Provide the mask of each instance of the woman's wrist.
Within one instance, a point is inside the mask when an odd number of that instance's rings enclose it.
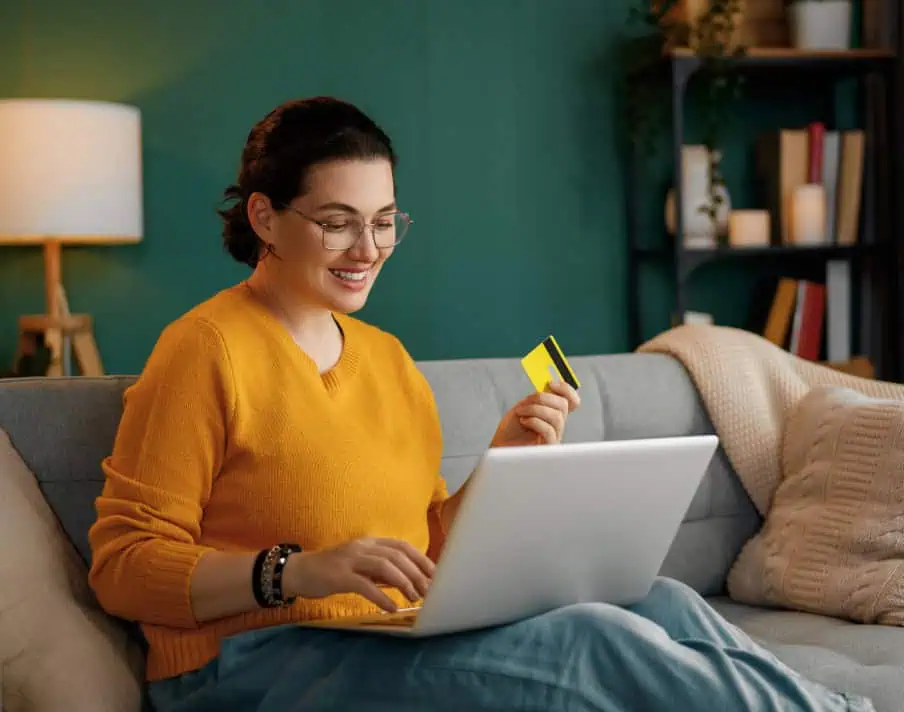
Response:
[[[293,598],[305,598],[309,597],[308,585],[309,577],[307,570],[312,553],[303,551],[290,555],[285,565],[282,584],[284,595]]]

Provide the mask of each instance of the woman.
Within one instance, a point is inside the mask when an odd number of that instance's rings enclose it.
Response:
[[[234,258],[252,268],[252,275],[187,312],[164,330],[137,382],[128,390],[113,451],[103,464],[106,481],[90,536],[94,556],[89,579],[102,605],[112,614],[140,622],[149,646],[147,672],[150,695],[160,712],[438,710],[866,710],[872,707],[805,681],[715,614],[693,591],[673,581],[658,580],[647,598],[629,609],[600,604],[571,606],[511,625],[428,640],[399,640],[295,626],[298,620],[397,610],[426,593],[444,534],[454,520],[462,492],[449,497],[440,474],[441,428],[430,388],[401,344],[393,337],[349,315],[362,308],[385,261],[408,229],[409,220],[396,204],[393,151],[389,138],[354,106],[320,97],[279,106],[251,130],[237,183],[226,191],[233,204],[223,212],[225,246]],[[529,395],[504,416],[489,444],[496,447],[560,442],[568,414],[580,405],[573,389],[557,382],[546,393]]]

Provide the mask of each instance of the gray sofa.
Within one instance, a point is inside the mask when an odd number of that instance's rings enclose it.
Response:
[[[728,569],[743,543],[759,527],[759,518],[720,449],[710,467],[663,565],[662,573],[684,581],[706,596],[724,615],[772,649],[782,659],[807,676],[840,690],[872,697],[878,712],[904,711],[904,630],[855,624],[789,611],[757,609],[733,603],[725,596],[724,585]],[[85,536],[94,516],[93,501],[102,488],[101,459],[110,449],[120,415],[122,390],[133,380],[128,377],[0,380],[0,426],[39,480],[41,490],[70,538],[86,561],[90,555]],[[666,356],[645,353],[575,357],[572,363],[582,382],[583,407],[571,418],[566,441],[667,436],[712,432],[712,426],[682,365]],[[516,359],[422,362],[421,367],[433,387],[444,424],[445,446],[444,473],[452,490],[459,486],[488,442],[502,414],[531,388]]]

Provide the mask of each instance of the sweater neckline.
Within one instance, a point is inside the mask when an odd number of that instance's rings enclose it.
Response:
[[[297,343],[284,323],[264,304],[255,298],[246,282],[243,282],[240,290],[243,300],[266,321],[289,352],[299,359],[304,369],[312,371],[318,375],[324,388],[331,393],[338,393],[343,385],[350,381],[358,369],[360,361],[358,338],[353,319],[346,314],[330,311],[331,316],[342,334],[342,345],[339,358],[335,364],[325,371],[321,371],[315,360]]]

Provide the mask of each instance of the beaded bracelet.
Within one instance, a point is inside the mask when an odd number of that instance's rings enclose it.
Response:
[[[268,549],[264,549],[259,552],[255,559],[252,575],[252,588],[255,599],[259,606],[266,608],[291,605],[296,597],[285,598],[282,588],[282,581],[285,566],[291,554],[301,552],[301,548],[295,544],[282,543]]]

